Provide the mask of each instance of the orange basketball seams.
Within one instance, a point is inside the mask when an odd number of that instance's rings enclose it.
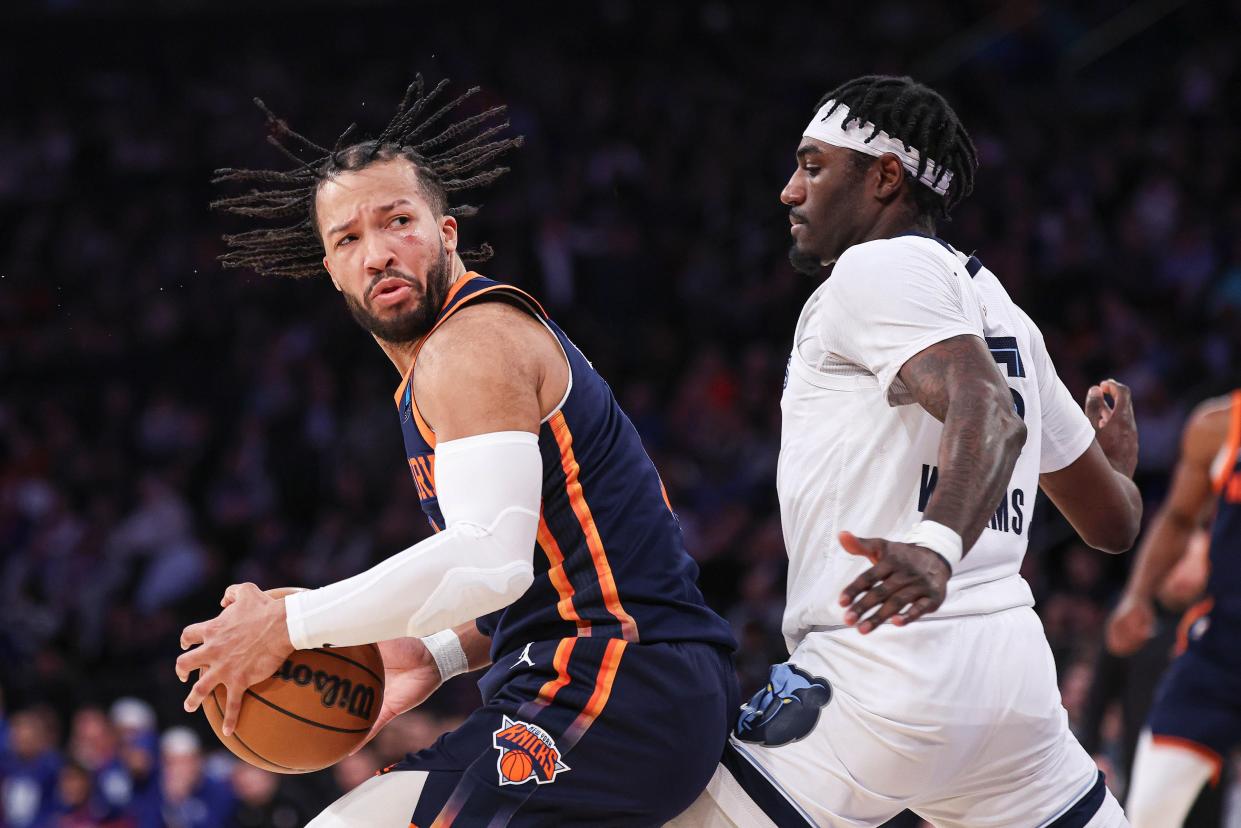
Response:
[[[601,538],[589,507],[585,499],[579,478],[580,468],[575,458],[572,446],[572,435],[562,412],[557,412],[548,423],[560,449],[562,466],[566,476],[566,488],[572,508],[582,529],[594,563],[605,605],[609,611],[620,623],[623,639],[636,643],[639,639],[636,622],[623,608]]]
[[[584,708],[567,732],[572,735],[571,742],[576,741],[590,726],[607,704],[623,654],[629,642],[619,639],[613,639],[608,642],[593,692]]]
[[[557,610],[563,620],[576,622],[579,636],[589,636],[591,632],[590,622],[581,618],[574,607],[573,598],[575,591],[563,568],[564,556],[558,544],[546,523],[541,512],[537,534],[537,542],[548,558],[550,565],[548,575],[560,598],[557,604]]]

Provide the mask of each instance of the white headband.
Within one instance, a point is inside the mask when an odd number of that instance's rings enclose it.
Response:
[[[853,150],[877,157],[887,153],[895,154],[908,173],[940,195],[946,194],[952,179],[952,172],[945,170],[937,183],[934,183],[941,167],[929,158],[922,175],[918,177],[918,168],[921,155],[917,149],[907,149],[904,143],[881,130],[871,137],[876,128],[872,123],[855,120],[846,127],[845,122],[849,117],[849,107],[829,99],[812,119],[804,132],[805,136],[836,146]],[[828,115],[834,105],[835,111]]]

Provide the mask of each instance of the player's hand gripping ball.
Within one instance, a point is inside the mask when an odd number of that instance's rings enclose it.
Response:
[[[240,758],[257,767],[280,773],[303,773],[325,768],[345,757],[366,739],[381,711],[384,691],[383,664],[378,648],[373,645],[293,651],[283,630],[274,635],[266,628],[268,619],[285,615],[269,606],[297,589],[286,588],[263,593],[249,584],[231,587],[222,602],[224,610],[216,619],[186,628],[182,645],[201,644],[178,659],[177,672],[184,679],[190,669],[198,669],[198,679],[185,704],[188,711],[200,704],[219,740]],[[224,726],[231,712],[236,717],[232,727]]]

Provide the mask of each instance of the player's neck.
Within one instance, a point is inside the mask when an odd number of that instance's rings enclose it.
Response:
[[[932,236],[936,235],[936,229],[933,222],[925,217],[911,217],[908,212],[903,211],[890,215],[880,215],[870,229],[865,232],[858,243],[895,237],[912,233]]]
[[[395,367],[400,376],[405,377],[413,363],[422,338],[407,342],[392,342],[374,336],[377,343]],[[468,271],[460,257],[454,253],[450,260],[451,276],[448,288],[450,294],[454,285],[465,276]]]

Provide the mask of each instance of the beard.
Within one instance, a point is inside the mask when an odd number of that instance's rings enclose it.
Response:
[[[427,272],[426,287],[420,302],[412,309],[387,318],[380,318],[370,308],[370,288],[380,280],[391,277],[401,279],[409,283],[417,290],[416,282],[411,276],[394,268],[389,268],[375,278],[367,290],[364,298],[360,300],[346,293],[345,298],[348,309],[356,322],[375,337],[394,344],[406,344],[416,341],[431,330],[448,293],[450,276],[449,260],[446,252],[441,244],[439,256]]]
[[[788,256],[790,263],[797,272],[810,276],[817,276],[823,267],[820,257],[803,250],[795,244],[789,248]]]

